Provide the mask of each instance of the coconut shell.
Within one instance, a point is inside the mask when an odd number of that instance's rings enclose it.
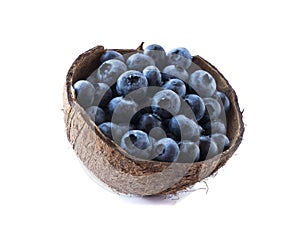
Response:
[[[241,142],[244,130],[244,126],[237,96],[235,92],[223,75],[212,65],[200,56],[193,56],[193,62],[211,74],[215,79],[217,83],[217,89],[225,93],[231,102],[231,106],[228,117],[227,135],[231,144],[229,149],[210,159],[204,161],[192,163],[172,163],[153,161],[140,160],[129,155],[116,144],[102,133],[86,113],[84,109],[76,102],[75,92],[72,86],[76,81],[87,78],[100,64],[100,56],[107,50],[102,46],[97,46],[80,55],[74,62],[68,72],[63,92],[64,118],[67,137],[77,155],[88,170],[98,179],[106,184],[115,191],[126,194],[140,195],[141,196],[174,194],[187,188],[215,173],[218,169],[224,165],[237,149]],[[114,49],[123,54],[134,52],[142,49],[142,45],[135,49]]]

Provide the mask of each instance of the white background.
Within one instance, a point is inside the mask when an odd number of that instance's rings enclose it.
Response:
[[[1,28],[0,49],[0,102],[1,107],[0,140],[1,145],[0,174],[0,245],[6,246],[29,245],[131,245],[237,245],[299,245],[300,212],[299,191],[299,90],[300,22],[298,1],[287,0],[283,1],[155,1],[51,1],[18,0],[0,2],[0,24]],[[129,198],[107,191],[97,184],[86,174],[65,137],[62,108],[62,91],[68,69],[77,56],[88,49],[100,44],[108,48],[135,48],[143,41],[147,44],[159,43],[167,50],[180,46],[186,46],[193,55],[199,54],[213,64],[224,74],[238,94],[246,125],[244,139],[238,151],[218,173],[216,177],[207,179],[208,193],[203,182],[198,185],[199,190],[189,193],[177,200]]]

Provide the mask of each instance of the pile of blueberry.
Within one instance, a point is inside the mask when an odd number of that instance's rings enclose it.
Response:
[[[211,158],[229,148],[230,142],[226,134],[228,112],[230,108],[230,102],[227,96],[222,92],[217,90],[215,80],[212,75],[192,62],[192,56],[186,48],[181,47],[173,49],[167,53],[160,45],[153,44],[140,51],[123,55],[113,50],[107,50],[100,58],[100,65],[87,79],[77,81],[73,86],[75,90],[77,102],[82,106],[104,135],[111,139],[132,156],[148,160],[167,162],[178,162],[191,163]]]

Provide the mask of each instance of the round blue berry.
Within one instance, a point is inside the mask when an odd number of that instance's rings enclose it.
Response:
[[[190,53],[186,48],[182,47],[177,47],[179,48],[175,48],[168,52],[167,56],[168,58],[168,63],[170,64],[179,66],[185,69],[188,69],[190,66],[192,62],[192,57]]]
[[[208,136],[203,136],[202,134],[199,139],[200,157],[200,161],[203,161],[211,158],[217,155],[218,153],[218,148],[215,142]]]
[[[198,70],[194,72],[193,72],[190,77],[189,82],[190,87],[201,97],[210,97],[215,93],[216,89],[216,83],[213,77],[207,72],[203,70]]]
[[[97,125],[98,125],[105,121],[105,114],[102,108],[101,108],[97,106],[91,106],[86,109],[86,112],[95,123]]]
[[[157,127],[161,127],[161,121],[158,116],[149,113],[145,113],[140,116],[139,120],[136,125],[137,129],[145,131],[147,133],[149,133],[152,128]]]
[[[119,61],[125,62],[125,60],[122,54],[116,51],[112,50],[107,50],[100,58],[100,63],[104,63],[105,62],[108,60],[114,59],[121,60]]]
[[[153,149],[153,153],[155,157],[155,160],[163,162],[172,162],[176,160],[178,156],[179,152],[179,148],[177,144],[173,139],[169,138],[163,138],[154,143]]]
[[[121,139],[124,134],[128,131],[132,129],[132,127],[127,125],[128,124],[116,124],[112,122],[103,122],[98,126],[104,135],[114,141],[115,143],[120,144]]]
[[[151,105],[153,112],[163,118],[169,118],[178,113],[180,109],[181,105],[181,103],[179,95],[175,93],[175,92],[171,90],[166,89],[158,92],[153,96]]]
[[[148,56],[142,53],[136,53],[130,56],[129,56],[126,62],[128,67],[128,69],[132,70],[141,71],[139,72],[143,71],[144,68],[148,66],[155,66],[155,63],[150,56]]]
[[[214,121],[212,121],[211,124],[211,134],[216,133],[221,133],[225,135],[226,135],[227,130],[226,129],[226,125],[222,122],[218,120]]]
[[[183,81],[179,79],[170,79],[170,80],[166,82],[163,86],[164,89],[168,89],[173,91],[178,94],[178,95],[182,97],[185,96],[186,92],[186,87]]]
[[[93,85],[89,81],[85,80],[78,80],[73,86],[74,90],[75,88],[76,99],[79,104],[84,108],[86,108],[92,105],[94,100],[95,89]]]
[[[141,99],[146,95],[148,83],[147,79],[141,72],[133,70],[130,70],[125,72],[119,77],[117,81],[116,88],[118,95],[126,96],[130,97],[135,100],[137,100]],[[139,90],[135,93],[132,93],[137,90]]]
[[[163,69],[162,74],[163,80],[168,80],[173,78],[177,78],[180,79],[185,82],[188,82],[189,76],[188,72],[182,67],[177,65],[170,65],[168,66],[167,66]]]
[[[218,148],[218,153],[224,152],[223,151],[228,149],[230,146],[230,141],[226,135],[221,133],[215,133],[210,136],[210,137],[216,144]]]
[[[156,66],[147,66],[143,71],[144,76],[147,78],[148,84],[150,86],[162,86],[163,84],[160,71]]]
[[[210,120],[215,120],[219,118],[221,114],[222,110],[220,105],[218,101],[216,99],[209,97],[203,99],[205,104],[206,109],[209,116]]]
[[[175,136],[181,140],[198,140],[199,137],[201,133],[201,129],[196,122],[188,118],[184,115],[180,114],[182,115],[177,115],[171,118],[169,122],[169,131],[175,135]]]
[[[138,130],[131,130],[126,133],[125,133],[121,139],[120,147],[124,149],[127,153],[136,157],[144,159],[148,159],[150,155],[150,151],[152,150],[152,143],[149,138],[147,134],[145,132]]]
[[[194,142],[188,140],[184,140],[178,143],[179,149],[180,150],[179,155],[176,161],[176,162],[183,163],[194,163],[194,162],[199,160],[200,156],[200,150],[198,145]]]
[[[157,67],[161,68],[165,65],[166,59],[166,55],[165,51],[163,47],[157,44],[153,44],[148,46],[144,49],[144,54],[150,56],[152,58],[155,63]]]
[[[224,93],[220,91],[216,91],[214,95],[212,96],[216,99],[217,99],[227,115],[228,111],[229,113],[230,105],[230,100],[228,98],[225,94],[226,93]]]
[[[113,113],[115,109],[121,101],[123,98],[122,96],[118,96],[120,97],[116,97],[112,98],[108,104],[108,109],[110,114],[112,115],[112,113]]]
[[[127,71],[127,67],[124,62],[121,61],[116,59],[111,59],[113,60],[108,60],[103,63],[99,67],[97,73],[99,80],[103,83],[105,83],[111,86],[115,84],[117,80],[120,75]]]
[[[109,113],[111,117],[111,121],[114,123],[121,123],[119,122],[128,123],[129,125],[131,118],[136,114],[138,110],[138,106],[136,102],[135,101],[120,97],[115,97],[117,98],[114,98],[109,102],[108,107]]]
[[[184,97],[184,100],[186,103],[191,109],[193,113],[196,120],[197,121],[198,121],[204,116],[205,110],[205,104],[203,99],[197,95],[195,94],[189,94]],[[185,109],[186,113],[188,113],[187,109],[186,111]]]

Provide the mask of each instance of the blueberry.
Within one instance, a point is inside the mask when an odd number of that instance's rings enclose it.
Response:
[[[160,68],[164,67],[166,59],[166,55],[165,51],[162,46],[155,44],[154,44],[147,46],[144,50],[144,54],[150,56],[158,67]]]
[[[86,109],[86,112],[95,123],[97,125],[98,125],[105,121],[105,114],[102,108],[101,108],[97,106],[91,106]]]
[[[205,104],[206,109],[210,118],[210,120],[214,120],[219,118],[217,117],[220,117],[221,113],[221,107],[218,101],[215,99],[208,97],[203,99]]]
[[[94,85],[96,90],[94,96],[94,100],[93,105],[99,106],[102,107],[108,104],[108,102],[112,99],[113,95],[111,88],[106,84],[104,83],[98,83]]]
[[[215,133],[210,136],[212,140],[213,141],[215,142],[218,148],[218,152],[220,153],[222,152],[230,147],[230,141],[226,135],[221,133]]]
[[[181,104],[180,97],[176,93],[171,90],[166,89],[161,91],[160,91],[155,94],[152,99],[152,103],[151,105],[153,112],[163,118],[169,118],[173,116],[171,115],[175,115],[179,112]]]
[[[188,82],[189,76],[188,72],[182,67],[177,65],[171,65],[167,66],[163,69],[162,74],[163,80],[168,80],[174,78],[178,78],[185,82]]]
[[[108,61],[106,60],[116,59],[121,60],[119,61],[125,62],[124,58],[122,54],[116,51],[112,50],[107,50],[100,58],[100,63],[103,64],[101,63]]]
[[[213,77],[207,72],[203,70],[198,70],[194,72],[193,72],[190,77],[189,84],[198,95],[202,97],[210,97],[215,93],[216,89],[216,83]]]
[[[222,122],[218,120],[214,121],[212,121],[211,124],[211,134],[217,133],[221,133],[225,135],[226,135],[227,129],[226,130],[226,125]]]
[[[184,97],[184,101],[189,105],[194,114],[195,119],[198,121],[204,116],[205,110],[205,104],[203,99],[197,95],[195,94],[189,94]]]
[[[160,70],[155,66],[147,66],[143,71],[144,76],[146,77],[148,81],[148,85],[151,86],[162,86],[163,82],[162,81]]]
[[[164,89],[168,89],[173,91],[179,95],[179,96],[183,97],[186,93],[186,89],[185,85],[183,81],[179,79],[170,79],[170,80],[166,82],[163,86]]]
[[[108,104],[108,109],[110,114],[112,115],[115,109],[121,101],[123,98],[122,96],[118,96],[120,97],[115,97],[111,99],[111,100]]]
[[[172,162],[176,160],[178,156],[179,152],[179,148],[177,144],[173,139],[169,138],[163,138],[154,143],[153,149],[153,153],[155,157],[155,160],[163,162]]]
[[[224,93],[220,91],[216,91],[213,97],[218,100],[221,106],[222,106],[226,113],[228,113],[228,112],[230,108],[230,102],[228,98],[225,94],[226,93]]]
[[[199,160],[200,156],[200,150],[198,145],[194,142],[186,140],[185,140],[183,141],[182,141],[178,144],[180,152],[179,151],[179,155],[176,161],[176,162],[185,163],[194,163],[194,162]]]
[[[128,67],[128,69],[132,70],[141,71],[148,66],[155,66],[155,63],[150,56],[140,53],[136,53],[130,56],[129,56],[126,62]]]
[[[138,110],[138,105],[132,100],[127,99],[120,97],[116,97],[111,100],[108,105],[109,112],[111,116],[111,121],[114,123],[121,123],[119,122],[128,123],[128,125],[130,121],[134,115]]]
[[[226,135],[226,124],[219,120],[214,120],[212,121],[207,121],[203,124],[202,125],[203,129],[205,133],[205,135],[210,135],[214,133],[221,133]]]
[[[128,124],[117,124],[110,122],[106,122],[102,123],[98,126],[104,135],[114,141],[115,143],[120,144],[120,141],[123,135],[128,131],[132,129],[132,127],[127,125]]]
[[[211,140],[212,139],[208,136],[203,136],[202,134],[199,139],[200,157],[200,161],[206,160],[211,158],[218,154],[218,148],[215,142]]]
[[[214,121],[212,121],[211,124],[211,134],[216,133],[221,133],[225,135],[226,135],[227,129],[226,130],[226,125],[222,122],[218,120]]]
[[[145,113],[140,116],[139,120],[136,125],[137,130],[141,130],[149,134],[152,138],[159,139],[166,137],[166,134],[162,127],[162,125],[160,117],[156,115],[148,113]]]
[[[201,129],[196,122],[188,118],[184,115],[180,114],[182,115],[177,115],[171,118],[169,122],[169,129],[175,136],[181,140],[198,140],[199,137],[201,133]]]
[[[146,94],[147,90],[148,82],[146,78],[141,72],[132,70],[129,70],[124,73],[118,78],[116,86],[117,93],[120,95],[126,96],[127,95],[135,100],[139,100],[143,98]],[[134,94],[133,91],[137,91]]]
[[[153,115],[153,114],[146,113],[142,115],[141,116],[136,126],[137,128],[137,129],[145,131],[147,133],[149,133],[152,128],[157,127],[161,127],[161,121],[158,116]]]
[[[188,69],[190,66],[192,62],[192,57],[190,53],[186,48],[182,47],[180,47],[170,50],[167,55],[169,64],[176,65],[177,65],[184,68],[184,69]]]
[[[124,62],[121,61],[116,59],[111,59],[113,60],[108,60],[103,63],[99,66],[97,75],[100,81],[109,85],[110,86],[114,85],[121,74],[127,71],[127,67]]]
[[[150,152],[152,149],[152,144],[148,136],[145,132],[138,130],[131,130],[127,132],[126,132],[121,139],[120,147],[122,148],[129,154],[139,158],[145,159],[149,158],[150,154]]]
[[[85,80],[78,80],[73,86],[74,90],[75,88],[76,98],[77,102],[84,108],[91,106],[94,100],[95,89],[94,87],[89,81]]]
[[[230,108],[230,102],[228,98],[224,93],[220,91],[216,91],[214,95],[212,97],[218,101],[221,108],[221,112],[218,118],[218,122],[219,121],[224,124],[225,128],[226,129],[227,123],[227,119]],[[221,133],[224,133],[222,130]],[[226,130],[225,131],[226,134]],[[220,132],[219,130],[218,132]]]
[[[112,131],[113,125],[115,125],[114,123],[110,122],[105,122],[99,125],[98,126],[102,133],[107,137],[111,139],[113,138],[112,135]]]

